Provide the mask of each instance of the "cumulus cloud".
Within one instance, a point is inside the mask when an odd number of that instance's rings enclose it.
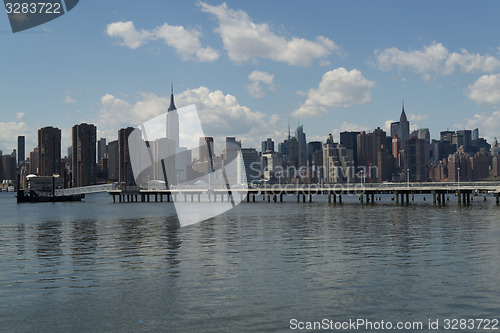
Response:
[[[472,84],[467,87],[466,94],[469,98],[475,102],[480,105],[500,105],[500,74],[494,74],[492,75],[484,75],[482,76]]]
[[[16,116],[17,120],[21,120],[24,116],[25,114],[23,112],[20,112],[16,113]]]
[[[289,65],[308,66],[316,59],[325,57],[331,53],[339,51],[339,47],[331,40],[323,36],[319,36],[313,41],[297,37],[288,38],[275,34],[267,23],[255,23],[246,12],[229,8],[226,3],[217,6],[213,6],[200,1],[198,3],[202,11],[208,13],[213,14],[218,20],[219,26],[215,31],[220,34],[226,51],[230,59],[236,62],[245,62],[257,58],[265,58],[288,63]]]
[[[386,120],[384,123],[383,128],[382,126],[383,130],[388,134],[386,135],[390,135],[391,131],[390,132],[391,125],[393,122],[397,122],[394,120]]]
[[[500,59],[488,54],[484,55],[471,53],[467,50],[463,49],[458,52],[451,52],[440,43],[435,42],[419,50],[403,51],[395,47],[375,51],[376,65],[383,70],[391,70],[395,68],[399,70],[408,69],[417,73],[421,73],[426,80],[431,79],[430,72],[443,75],[448,75],[458,70],[465,73],[482,72],[491,72],[500,68]]]
[[[500,138],[500,110],[496,110],[490,114],[484,113],[480,114],[476,114],[471,118],[465,118],[465,126],[456,126],[459,128],[480,128],[480,136],[486,138],[491,144],[496,136]]]
[[[248,77],[250,83],[247,87],[247,90],[250,95],[255,98],[261,98],[265,96],[266,92],[266,88],[272,91],[275,91],[275,89],[273,81],[275,76],[267,72],[263,71],[254,70]]]
[[[268,115],[251,109],[245,106],[240,105],[236,97],[218,90],[212,91],[206,87],[202,86],[195,89],[189,89],[175,96],[175,103],[178,108],[192,104],[196,105],[206,136],[214,136],[218,142],[223,142],[225,136],[237,136],[246,147],[251,146],[257,147],[262,137],[279,137],[281,133],[276,130],[280,124],[280,117],[276,114]],[[168,96],[160,96],[150,93],[141,93],[141,100],[131,103],[110,94],[107,94],[101,98],[102,107],[98,114],[97,124],[101,135],[115,137],[119,128],[130,126],[136,126],[167,111],[170,102]]]
[[[150,37],[151,33],[143,29],[141,32],[137,31],[132,21],[128,21],[126,22],[115,22],[107,25],[106,32],[107,35],[114,38],[121,38],[121,42],[119,42],[119,45],[125,46],[131,49],[136,49],[140,47],[146,43]]]
[[[327,112],[328,107],[350,107],[354,105],[367,103],[371,101],[370,89],[374,86],[375,83],[365,78],[360,71],[355,69],[348,71],[344,68],[337,68],[324,74],[321,81],[316,89],[310,89],[307,94],[307,100],[296,110],[292,114],[292,116],[304,118],[314,117],[318,117]]]
[[[20,135],[25,135],[30,132],[28,126],[23,122],[0,122],[0,144],[1,144],[0,148],[4,154],[10,154],[11,150],[17,148],[17,137]]]
[[[167,45],[174,48],[179,56],[184,60],[196,59],[200,62],[212,62],[218,59],[219,55],[217,51],[210,47],[202,48],[200,40],[201,33],[194,29],[188,30],[182,26],[174,26],[166,23],[151,30],[144,30],[138,31],[131,20],[126,22],[116,22],[108,24],[105,32],[110,37],[120,39],[119,45],[125,46],[131,49],[136,49],[144,45],[150,41],[161,40]]]

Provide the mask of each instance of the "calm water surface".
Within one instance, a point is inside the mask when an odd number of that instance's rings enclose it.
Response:
[[[318,199],[312,203],[258,203],[243,204],[220,216],[195,225],[179,229],[172,204],[160,203],[113,204],[106,194],[91,195],[82,203],[15,204],[14,194],[0,193],[0,330],[7,332],[66,332],[75,331],[98,332],[148,331],[171,332],[289,332],[289,320],[294,318],[304,321],[316,321],[326,318],[341,321],[360,318],[390,321],[424,321],[439,318],[500,318],[500,209],[491,197],[487,202],[476,199],[470,207],[458,206],[453,197],[446,207],[433,206],[429,196],[425,203],[420,196],[410,207],[398,206],[387,197],[373,205],[358,205],[355,198],[344,198],[344,204],[329,204]]]

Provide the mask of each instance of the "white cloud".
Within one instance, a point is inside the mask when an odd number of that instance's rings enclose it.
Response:
[[[266,93],[266,89],[263,85],[267,86],[267,90],[268,89],[272,91],[275,91],[275,89],[273,81],[275,76],[267,72],[263,71],[254,70],[248,77],[250,83],[247,87],[247,90],[250,95],[255,98],[260,98],[264,97]]]
[[[380,69],[389,70],[396,68],[400,70],[408,69],[417,73],[422,73],[425,80],[431,80],[430,72],[443,75],[448,75],[454,72],[458,69],[465,73],[469,73],[481,71],[484,72],[491,72],[500,68],[500,59],[490,55],[473,54],[464,48],[458,52],[451,52],[440,43],[434,43],[424,46],[422,50],[403,51],[395,47],[375,51],[376,64]]]
[[[178,108],[192,104],[196,105],[206,136],[214,136],[219,143],[224,141],[225,136],[237,136],[242,142],[245,147],[258,147],[262,137],[278,137],[283,133],[276,131],[281,120],[277,114],[268,115],[257,111],[253,111],[249,108],[239,104],[236,97],[218,90],[212,91],[202,86],[195,89],[189,89],[175,96],[175,103]],[[127,102],[108,93],[101,98],[102,107],[98,114],[97,126],[101,137],[115,137],[119,128],[130,126],[136,126],[167,111],[170,102],[168,96],[160,96],[150,93],[142,93],[140,100],[133,103]]]
[[[26,135],[30,132],[28,126],[23,122],[0,122],[0,142],[1,146],[0,147],[4,154],[10,154],[13,149],[17,149],[17,137],[21,135]]]
[[[182,26],[174,26],[166,23],[151,30],[144,30],[138,31],[131,20],[126,22],[116,22],[107,25],[106,34],[111,37],[121,39],[120,45],[125,46],[131,49],[136,49],[153,40],[161,40],[167,45],[174,48],[179,56],[184,60],[196,59],[201,62],[212,62],[218,59],[219,55],[217,51],[210,47],[203,48],[199,39],[202,33],[194,29],[188,30]]]
[[[64,103],[71,104],[75,104],[78,102],[71,97],[72,96],[67,95],[65,98]]]
[[[389,136],[391,132],[391,130],[390,132],[391,124],[392,123],[397,121],[391,120],[387,120],[384,122],[383,129]]]
[[[467,87],[466,93],[469,98],[475,102],[480,105],[500,105],[500,74],[494,74],[492,75],[484,75],[482,76],[472,84]]]
[[[364,131],[366,132],[370,132],[370,127],[365,125],[362,125],[351,123],[345,121],[339,126],[341,127],[333,129],[331,133],[335,141],[339,143],[340,141],[340,133],[346,131],[353,131],[360,132]],[[327,136],[326,134],[321,140],[321,141],[325,141]]]
[[[291,114],[294,116],[303,118],[318,117],[327,112],[327,107],[349,107],[354,105],[367,103],[371,101],[370,89],[374,87],[374,82],[365,78],[360,71],[355,69],[348,71],[344,68],[337,68],[324,74],[321,81],[316,89],[309,89],[307,101]]]
[[[471,118],[465,118],[465,126],[461,126],[460,124],[456,124],[458,128],[479,128],[480,132],[480,136],[486,138],[490,144],[492,143],[495,137],[500,138],[500,110],[496,110],[490,114],[482,113],[484,114],[476,114]]]
[[[228,7],[226,2],[216,7],[200,1],[198,3],[203,12],[207,12],[216,16],[218,20],[219,26],[216,30],[220,35],[224,44],[224,48],[228,53],[229,58],[236,62],[245,62],[259,57],[287,63],[291,65],[308,66],[316,59],[325,57],[332,52],[338,52],[339,48],[334,42],[324,36],[319,36],[313,41],[297,37],[293,37],[290,39],[275,34],[267,23],[254,23],[247,13],[241,10],[234,10]]]
[[[24,116],[25,114],[23,112],[20,112],[16,113],[16,116],[17,120],[21,120]]]
[[[429,118],[429,116],[424,114],[414,114],[410,113],[409,115],[408,113],[408,119],[410,122],[414,121],[418,121],[425,120]]]
[[[143,29],[141,32],[137,31],[132,21],[125,22],[115,22],[107,25],[106,32],[108,36],[115,38],[121,38],[122,40],[119,45],[125,46],[131,49],[136,49],[140,47],[146,43],[150,37],[151,33]]]

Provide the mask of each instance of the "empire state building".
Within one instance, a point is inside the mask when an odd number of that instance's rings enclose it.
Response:
[[[171,96],[170,105],[168,109],[167,116],[167,124],[166,131],[167,139],[171,140],[175,142],[175,146],[174,155],[179,146],[179,119],[177,109],[174,103],[173,84],[171,87]]]

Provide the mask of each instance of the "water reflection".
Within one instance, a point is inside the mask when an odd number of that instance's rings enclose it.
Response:
[[[362,206],[354,204],[332,205],[325,203],[242,204],[232,211],[199,224],[181,228],[173,214],[146,216],[121,214],[123,207],[143,207],[139,204],[124,206],[96,205],[96,211],[86,217],[82,214],[48,221],[49,210],[43,218],[15,222],[0,221],[3,240],[0,244],[1,292],[0,305],[4,330],[14,331],[30,319],[34,326],[42,321],[48,330],[65,331],[199,331],[210,332],[246,330],[250,327],[256,331],[285,331],[290,318],[298,316],[312,321],[327,316],[341,320],[357,315],[370,319],[421,320],[431,317],[484,317],[498,312],[500,261],[498,207],[441,207],[412,205],[405,207],[384,205]],[[162,205],[147,205],[146,209],[161,209]]]
[[[23,256],[25,254],[26,250],[25,240],[26,240],[26,228],[24,223],[20,223],[17,227],[17,240],[16,245],[17,249],[17,253],[19,256]]]
[[[87,265],[93,265],[96,263],[96,259],[95,255],[97,251],[99,237],[97,230],[97,220],[77,220],[72,223],[72,230],[71,234],[72,246],[71,248],[72,252],[73,266]]]
[[[167,272],[170,276],[174,277],[178,277],[180,274],[180,261],[178,257],[180,248],[183,243],[179,235],[180,233],[180,225],[176,217],[166,217],[163,221],[164,225],[162,238],[166,241],[166,253],[165,258],[167,262],[168,268]]]
[[[38,228],[37,247],[36,252],[42,266],[47,267],[52,267],[56,266],[60,264],[59,258],[64,254],[61,248],[62,241],[62,223],[59,221],[48,221],[43,223],[39,224]]]

